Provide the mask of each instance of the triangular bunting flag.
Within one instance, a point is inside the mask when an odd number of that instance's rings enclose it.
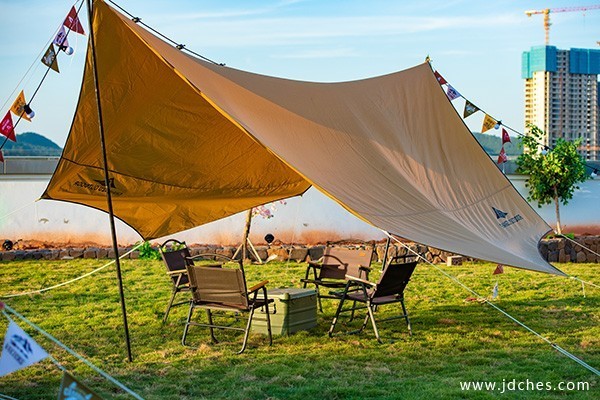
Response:
[[[502,147],[499,154],[497,162],[498,164],[505,163],[508,161],[507,158],[506,151],[505,153],[504,147]]]
[[[11,114],[9,110],[6,115],[2,120],[0,123],[0,133],[5,136],[10,140],[14,142],[16,142],[16,138],[14,130],[14,127]]]
[[[44,64],[50,68],[58,73],[60,72],[59,69],[57,59],[57,55],[53,44],[51,43],[41,60],[43,64]]]
[[[466,118],[478,111],[479,111],[479,108],[470,102],[471,101],[466,100],[463,116]]]
[[[436,71],[435,70],[434,75],[438,81],[440,85],[445,84],[447,84],[447,81],[443,78],[440,73]]]
[[[72,375],[65,371],[62,379],[59,393],[58,400],[70,400],[74,399],[87,400],[102,400],[102,398],[90,389],[80,382]]]
[[[493,118],[486,114],[485,115],[482,127],[481,133],[483,133],[493,128],[497,123],[497,121]]]
[[[36,363],[45,358],[48,357],[48,353],[42,348],[13,321],[11,320],[8,326],[0,359],[0,376],[3,376]]]
[[[69,45],[67,38],[67,35],[64,26],[61,26],[53,41],[53,43],[59,47],[59,49],[64,47],[68,47]]]
[[[502,264],[498,264],[496,268],[493,273],[493,275],[502,274],[504,273],[503,265]]]
[[[10,110],[11,111],[17,116],[27,120],[27,121],[31,121],[31,120],[27,115],[24,109],[27,104],[25,98],[24,93],[22,90],[15,100]]]
[[[503,127],[502,132],[502,145],[503,145],[508,142],[510,142],[512,143],[509,135],[507,131]]]
[[[450,100],[451,101],[459,97],[461,97],[460,93],[450,85],[448,83],[447,88],[447,96]]]
[[[70,30],[80,34],[85,34],[82,24],[80,22],[76,9],[72,7],[64,22],[63,21],[63,25],[70,29]]]

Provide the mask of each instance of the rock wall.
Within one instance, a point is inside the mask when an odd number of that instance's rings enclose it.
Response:
[[[575,243],[563,238],[541,240],[540,249],[542,256],[550,262],[600,263],[600,258],[597,254],[600,250],[600,236],[583,236],[575,239]],[[81,247],[79,248],[51,249],[39,249],[0,251],[0,261],[40,260],[44,259],[49,260],[72,259],[76,258],[95,259],[115,258],[113,248]],[[324,245],[310,246],[298,245],[292,246],[279,245],[277,246],[257,246],[256,250],[259,256],[263,261],[269,258],[281,261],[291,260],[300,262],[319,259],[323,255]],[[455,254],[418,244],[407,243],[412,250],[424,255],[427,260],[434,263],[446,263],[448,257]],[[237,248],[230,246],[209,246],[191,245],[190,250],[192,256],[208,252],[221,254],[232,258]],[[404,255],[409,251],[401,245],[391,245],[388,256]],[[385,244],[377,244],[372,261],[378,262],[384,258]],[[139,259],[139,251],[133,251],[125,258],[132,259]],[[132,248],[119,248],[119,254],[124,254]],[[250,252],[250,259],[256,258]]]

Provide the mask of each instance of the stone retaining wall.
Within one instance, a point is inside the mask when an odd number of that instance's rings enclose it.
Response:
[[[556,239],[546,239],[541,242],[540,249],[542,256],[550,262],[600,263],[600,257],[583,248],[581,244],[598,254],[600,247],[600,236],[587,236],[575,238],[576,244],[564,238]],[[0,251],[0,261],[41,260],[66,260],[78,258],[91,259],[101,259],[114,258],[114,250],[105,248],[88,247],[88,248],[46,249]],[[276,255],[278,261],[284,261],[291,260],[295,261],[318,260],[323,254],[324,246],[309,246],[297,245],[293,247],[287,246],[257,246],[256,249],[261,259],[265,260],[270,256]],[[412,249],[424,255],[430,261],[434,263],[445,263],[448,257],[454,254],[417,244],[409,244]],[[211,252],[232,257],[236,249],[234,246],[191,246],[190,250],[192,255],[196,255],[207,252]],[[391,245],[390,250],[390,256],[406,254],[407,250],[402,245]],[[374,253],[373,261],[381,261],[384,253],[384,244],[378,244]],[[125,258],[130,259],[139,259],[139,251],[134,251]],[[124,254],[132,248],[119,248],[119,254]]]

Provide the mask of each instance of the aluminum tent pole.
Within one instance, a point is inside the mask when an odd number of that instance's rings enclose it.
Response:
[[[130,362],[133,360],[132,356],[126,309],[118,248],[117,241],[111,191],[111,183],[109,174],[106,147],[103,123],[102,114],[101,101],[97,68],[93,27],[93,16],[91,0],[85,0],[87,1],[90,42],[90,49],[92,57],[92,67],[94,75],[95,90],[98,114],[99,129],[101,144],[107,203],[110,224],[113,249],[115,254],[115,262],[118,281],[121,308],[127,349],[128,359]]]

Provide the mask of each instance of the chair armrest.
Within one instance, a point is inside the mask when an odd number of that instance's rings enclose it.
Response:
[[[267,283],[269,283],[268,279],[263,281],[255,285],[248,289],[248,293],[252,293],[266,286]]]
[[[167,271],[167,274],[171,276],[174,275],[178,275],[187,274],[187,270],[183,269],[179,270]]]
[[[348,275],[345,275],[345,278],[349,281],[357,282],[360,283],[373,287],[377,286],[376,285],[375,283],[356,277]]]

